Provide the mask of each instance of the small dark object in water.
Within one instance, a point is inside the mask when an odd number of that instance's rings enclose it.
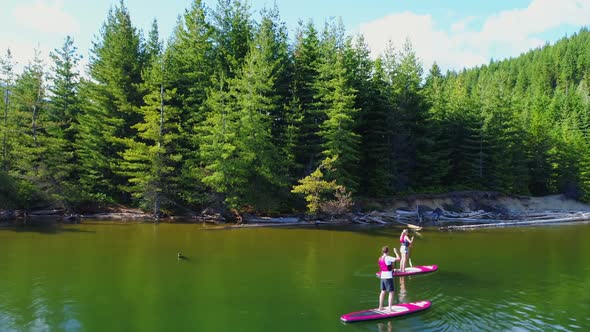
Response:
[[[177,255],[178,259],[187,259],[187,257],[181,254],[183,253],[179,252],[178,253]]]

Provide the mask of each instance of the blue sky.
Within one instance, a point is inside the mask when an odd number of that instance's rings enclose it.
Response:
[[[341,17],[350,34],[363,33],[375,56],[381,53],[389,39],[397,46],[401,46],[406,37],[410,39],[418,56],[422,59],[426,69],[436,60],[443,69],[461,69],[487,63],[491,58],[500,59],[513,56],[576,32],[583,26],[590,25],[590,0],[506,0],[484,1],[450,0],[444,1],[422,0],[276,0],[282,18],[286,22],[292,36],[299,19],[311,19],[320,27],[328,17]],[[119,0],[2,0],[3,4],[0,14],[0,52],[4,53],[8,47],[21,66],[32,59],[34,48],[40,49],[43,58],[48,59],[49,51],[61,46],[66,36],[71,35],[86,60],[92,40],[97,35],[110,7]],[[126,0],[134,25],[146,31],[155,17],[158,21],[162,39],[168,39],[175,25],[177,18],[191,4],[191,0]],[[273,6],[274,0],[250,0],[252,11],[256,13],[265,6]],[[218,0],[205,0],[207,6],[214,7]]]

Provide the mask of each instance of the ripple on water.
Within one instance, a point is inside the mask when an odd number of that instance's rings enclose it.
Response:
[[[32,279],[31,286],[31,303],[29,306],[33,315],[32,320],[27,325],[29,330],[36,331],[46,331],[50,330],[50,325],[47,321],[47,317],[51,314],[47,302],[46,280],[44,276],[37,276]]]

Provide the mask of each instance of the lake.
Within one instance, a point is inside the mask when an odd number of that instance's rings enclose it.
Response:
[[[194,224],[113,224],[97,223],[43,228],[0,228],[0,331],[360,331],[487,331],[514,330],[573,331],[590,329],[590,224],[445,232],[426,230],[416,237],[412,260],[415,265],[439,264],[439,272],[396,279],[396,301],[409,302],[423,300],[432,300],[432,307],[420,313],[392,319],[357,323],[343,323],[338,319],[344,313],[377,307],[379,281],[375,276],[381,245],[398,246],[399,228],[328,227],[320,228],[260,228],[213,230]],[[177,260],[179,250],[188,259]]]

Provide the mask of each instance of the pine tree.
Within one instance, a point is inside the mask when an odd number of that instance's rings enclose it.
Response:
[[[35,51],[35,59],[25,67],[23,72],[16,80],[14,89],[15,101],[15,107],[12,118],[12,122],[15,136],[13,141],[14,145],[8,158],[14,162],[8,174],[15,178],[18,191],[17,195],[20,205],[27,210],[36,202],[44,199],[43,194],[47,188],[47,184],[42,180],[46,175],[46,169],[43,161],[46,151],[46,147],[43,143],[43,125],[45,118],[44,112],[46,107],[45,94],[44,68],[38,51]]]
[[[92,46],[89,68],[89,74],[93,80],[84,81],[84,107],[78,121],[80,125],[76,144],[79,150],[80,164],[85,173],[81,174],[80,183],[88,194],[127,200],[122,190],[127,184],[127,179],[118,167],[122,160],[122,154],[125,149],[125,140],[138,134],[134,126],[141,118],[137,109],[144,104],[141,90],[142,76],[145,56],[140,35],[132,25],[129,13],[122,1],[119,6],[111,9],[98,37]]]
[[[47,121],[45,126],[47,150],[45,161],[48,171],[48,180],[51,184],[51,191],[53,198],[66,204],[77,196],[75,175],[81,171],[76,169],[77,162],[75,154],[74,140],[76,136],[76,121],[81,107],[78,93],[79,75],[76,68],[81,57],[77,52],[73,39],[68,36],[64,42],[63,46],[50,54],[53,64],[51,77],[52,83],[49,88],[50,97],[47,109]]]
[[[281,21],[276,3],[273,9],[264,9],[261,13],[262,18],[256,33],[255,41],[259,46],[262,59],[269,66],[270,74],[273,78],[271,101],[269,109],[271,120],[271,137],[273,145],[278,149],[285,166],[285,173],[292,179],[296,168],[295,151],[299,125],[299,110],[294,100],[294,95],[290,88],[293,67],[290,57],[289,51],[287,29],[285,23]]]
[[[372,78],[373,66],[373,62],[370,57],[370,51],[362,35],[359,35],[353,43],[352,38],[348,38],[345,43],[343,60],[346,71],[348,85],[356,90],[354,104],[354,108],[360,110],[355,114],[354,121],[354,132],[360,136],[360,145],[364,148],[359,150],[359,166],[355,171],[354,176],[360,181],[358,189],[362,189],[362,194],[367,195],[375,195],[375,189],[382,193],[382,189],[374,188],[367,190],[367,183],[380,183],[384,179],[380,179],[376,182],[371,178],[375,176],[376,166],[377,162],[373,161],[369,163],[364,162],[376,157],[370,154],[374,152],[369,146],[375,142],[371,141],[378,138],[379,133],[374,133],[382,130],[379,123],[371,122],[371,117],[375,112],[374,108],[383,108],[379,104],[385,101],[380,99],[379,92],[374,89]]]
[[[362,135],[361,151],[363,151],[363,156],[361,160],[361,179],[361,188],[364,188],[367,195],[373,197],[383,197],[389,195],[394,191],[393,184],[393,178],[396,173],[395,167],[396,165],[391,152],[391,132],[389,126],[390,116],[393,108],[390,95],[391,91],[383,66],[383,61],[380,56],[375,62],[372,77],[370,91],[372,91],[367,108],[362,116],[362,122],[360,125],[364,126],[364,130],[361,131]]]
[[[253,30],[251,18],[250,7],[247,2],[240,0],[218,0],[217,5],[212,14],[212,24],[214,28],[213,37],[215,47],[216,73],[227,78],[233,78],[241,68],[245,58],[249,51],[250,43],[253,36]]]
[[[318,69],[320,56],[318,32],[310,20],[305,26],[300,22],[293,53],[294,61],[294,71],[293,84],[294,98],[299,104],[295,107],[300,111],[301,121],[299,135],[299,139],[296,157],[297,164],[302,166],[302,175],[309,174],[314,168],[318,160],[321,150],[321,140],[318,135],[319,129],[319,124],[324,120],[317,108],[317,81],[319,77]]]
[[[179,109],[171,105],[170,101],[174,99],[176,91],[170,84],[170,79],[166,71],[165,62],[161,54],[154,53],[150,66],[150,70],[146,75],[146,90],[150,92],[144,97],[145,105],[139,109],[143,117],[142,121],[133,126],[138,132],[137,137],[126,139],[127,148],[123,154],[124,161],[121,166],[131,185],[128,189],[132,196],[138,200],[141,207],[152,211],[157,218],[162,214],[162,207],[166,208],[180,198],[175,196],[179,176],[174,172],[182,165],[183,157],[179,150],[179,145],[182,132]]]
[[[425,132],[424,143],[422,152],[419,156],[419,161],[417,166],[416,175],[423,187],[430,188],[440,189],[451,170],[451,156],[452,152],[451,139],[451,127],[453,123],[450,115],[448,101],[448,94],[446,90],[440,69],[436,63],[434,63],[427,77],[423,92],[425,101],[425,106],[429,108],[425,118]]]
[[[411,46],[407,39],[396,57],[397,61],[393,62],[389,74],[392,78],[393,97],[396,105],[394,115],[396,123],[393,141],[393,149],[397,163],[398,172],[396,181],[398,190],[408,190],[413,185],[422,185],[419,174],[414,171],[420,161],[419,156],[425,152],[425,109],[421,89],[422,66]]]
[[[320,124],[320,130],[318,134],[321,138],[322,155],[331,159],[336,158],[333,164],[335,170],[333,174],[337,182],[345,187],[349,191],[355,192],[358,188],[358,179],[355,177],[359,159],[359,136],[355,131],[354,122],[358,111],[355,107],[356,90],[351,87],[345,67],[345,58],[344,54],[345,40],[343,39],[344,29],[341,24],[333,24],[333,22],[326,22],[320,46],[320,58],[318,70],[318,79],[316,83],[317,94],[315,96],[317,109],[323,120]]]
[[[8,157],[10,149],[10,143],[9,141],[11,134],[9,119],[12,109],[12,99],[15,75],[14,71],[14,67],[16,64],[13,59],[10,49],[8,49],[4,57],[0,58],[0,88],[2,104],[2,112],[3,112],[1,132],[2,132],[2,141],[1,170],[5,172],[9,170],[9,161]]]
[[[224,199],[228,206],[238,208],[249,205],[264,209],[275,209],[277,202],[273,202],[272,195],[275,191],[272,186],[282,186],[284,181],[281,175],[284,167],[277,158],[279,150],[274,146],[272,138],[272,109],[276,106],[275,75],[276,63],[270,62],[268,57],[269,51],[268,32],[261,30],[251,47],[242,69],[235,78],[229,80],[229,93],[225,91],[222,84],[217,91],[211,91],[210,102],[211,109],[203,130],[206,134],[202,146],[202,155],[206,166],[207,174],[203,179],[213,190],[224,195]]]
[[[207,9],[202,0],[195,0],[190,7],[179,20],[169,45],[166,50],[167,70],[170,74],[171,84],[177,88],[177,97],[175,101],[176,106],[185,110],[184,121],[190,127],[203,120],[197,116],[203,111],[199,108],[206,98],[206,89],[212,86],[211,79],[214,70],[211,65],[213,61],[213,46],[211,42],[213,35],[213,28],[207,20]]]
[[[180,115],[181,134],[178,145],[178,151],[183,157],[183,162],[180,169],[177,187],[177,200],[182,206],[195,207],[202,205],[205,199],[205,189],[202,180],[203,176],[200,145],[204,139],[198,129],[205,121],[207,90],[212,88],[214,73],[214,50],[212,41],[214,34],[214,29],[208,21],[207,10],[202,0],[195,0],[190,7],[179,20],[171,40],[165,52],[165,66],[170,87],[176,89],[176,94],[168,95],[170,99],[168,104],[181,110]]]

